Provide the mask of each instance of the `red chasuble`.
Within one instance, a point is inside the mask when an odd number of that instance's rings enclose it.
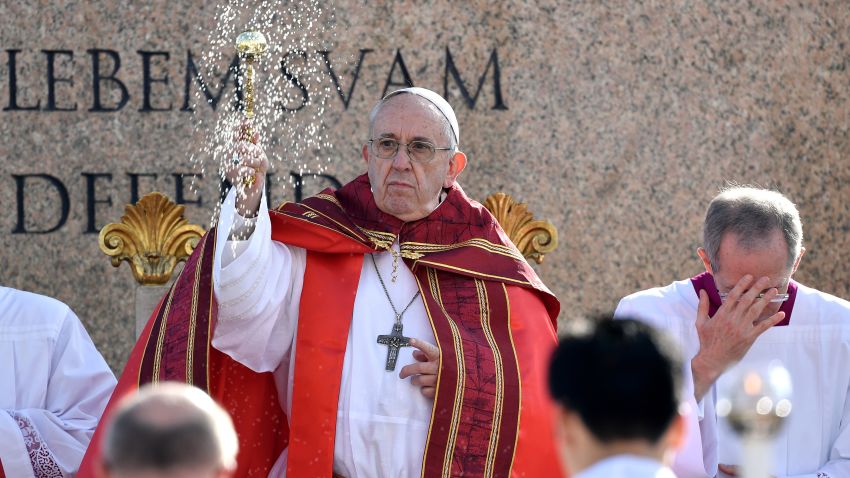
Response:
[[[561,475],[552,432],[552,407],[545,389],[549,355],[557,343],[555,328],[559,305],[484,206],[470,200],[457,185],[449,190],[442,204],[425,219],[406,223],[377,209],[365,174],[337,191],[327,190],[298,204],[288,202],[270,213],[273,239],[308,250],[296,338],[295,367],[291,417],[282,414],[271,374],[256,374],[209,346],[216,310],[211,278],[214,232],[202,239],[177,281],[158,307],[132,353],[112,400],[143,383],[173,380],[189,382],[206,390],[232,413],[240,438],[239,476],[265,476],[283,449],[288,446],[288,477],[331,477],[339,390],[347,336],[325,333],[329,328],[348,331],[364,255],[388,249],[398,240],[401,256],[416,278],[442,357],[427,446],[423,456],[422,476],[548,477]],[[97,456],[98,430],[80,476],[89,476]]]

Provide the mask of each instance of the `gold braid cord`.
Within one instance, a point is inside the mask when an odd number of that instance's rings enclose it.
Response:
[[[524,257],[534,259],[539,265],[543,261],[545,254],[553,251],[558,245],[557,231],[553,225],[547,221],[541,220],[534,220],[533,214],[529,212],[526,204],[517,202],[509,195],[502,193],[495,193],[485,200],[484,205],[494,216]]]
[[[130,264],[136,281],[143,285],[160,285],[168,282],[177,263],[185,260],[189,257],[205,231],[200,226],[189,224],[183,216],[185,208],[172,202],[167,196],[155,191],[144,196],[134,205],[127,205],[120,223],[110,223],[101,230],[99,237],[99,246],[102,252],[111,257],[112,266],[118,267],[123,260]]]

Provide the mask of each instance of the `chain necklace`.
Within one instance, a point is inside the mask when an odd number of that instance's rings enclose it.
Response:
[[[386,297],[395,315],[395,319],[390,335],[379,335],[377,338],[377,343],[388,346],[385,371],[394,371],[400,348],[409,346],[410,338],[403,335],[403,315],[412,305],[420,294],[419,289],[415,294],[405,308],[399,313],[390,297],[388,290],[378,269],[374,254],[368,254],[372,262],[373,266]]]
[[[398,268],[400,252],[395,251],[391,246],[389,250],[391,252],[393,259],[393,267],[391,276],[391,280],[394,284],[396,282],[398,275]],[[383,282],[381,278],[381,283],[383,286]],[[374,264],[374,258],[373,261]],[[380,279],[380,273],[379,276]],[[386,292],[386,287],[385,290]]]

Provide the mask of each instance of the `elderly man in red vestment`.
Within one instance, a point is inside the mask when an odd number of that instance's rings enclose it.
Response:
[[[202,240],[177,282],[155,312],[122,377],[132,387],[143,381],[183,380],[206,389],[230,411],[240,435],[240,475],[301,476],[558,476],[560,472],[552,437],[552,410],[545,388],[547,360],[556,343],[555,326],[559,305],[488,211],[466,196],[456,181],[468,159],[458,148],[459,128],[452,108],[437,93],[421,88],[405,88],[383,98],[371,112],[369,137],[361,149],[367,172],[341,188],[269,211],[265,203],[263,177],[268,164],[257,137],[237,143],[228,177],[236,186],[224,201],[217,229]]]

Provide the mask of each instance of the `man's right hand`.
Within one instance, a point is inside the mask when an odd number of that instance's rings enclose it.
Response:
[[[769,278],[763,277],[753,282],[753,277],[745,275],[737,283],[713,317],[709,317],[709,298],[705,291],[701,289],[696,326],[700,343],[700,350],[691,362],[694,381],[694,394],[697,401],[701,399],[723,372],[742,358],[750,348],[758,336],[779,322],[784,318],[784,312],[778,312],[763,320],[758,320],[765,308],[778,293],[778,289],[772,288],[761,298],[757,298],[763,289],[769,285]]]
[[[247,133],[251,127],[251,121],[245,120],[240,126],[236,136],[236,141],[225,166],[225,177],[236,189],[236,208],[238,213],[245,217],[255,217],[258,211],[264,185],[266,171],[269,167],[269,162],[262,148],[258,143],[260,138],[256,132],[249,138]],[[254,178],[252,183],[250,177]]]
[[[413,352],[413,357],[417,362],[404,366],[400,371],[399,378],[404,379],[408,377],[412,377],[411,382],[414,386],[418,386],[423,396],[434,399],[436,394],[437,379],[440,366],[440,351],[438,347],[422,340],[411,338],[408,345],[417,348]]]

